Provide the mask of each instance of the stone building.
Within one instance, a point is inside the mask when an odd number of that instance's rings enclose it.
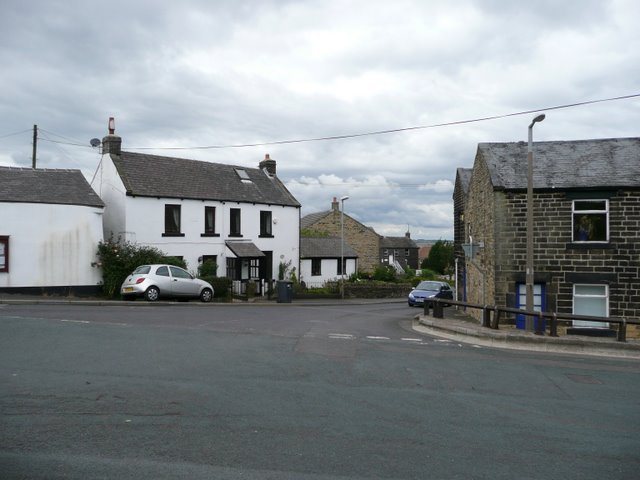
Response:
[[[408,267],[415,270],[420,268],[419,261],[419,248],[415,241],[410,238],[410,234],[408,231],[404,237],[381,237],[380,242],[380,260],[382,264],[396,265],[403,269]]]
[[[533,200],[534,204],[534,309],[568,314],[636,318],[640,316],[640,190],[640,137],[598,140],[539,142],[534,144]],[[473,169],[458,169],[454,193],[454,241],[458,267],[459,299],[472,303],[521,308],[525,306],[527,143],[479,143]],[[608,323],[574,321],[574,327],[607,328]]]
[[[373,272],[380,264],[379,252],[380,246],[380,236],[370,227],[364,225],[345,213],[344,218],[344,241],[357,253],[359,270],[366,272]],[[334,196],[331,206],[331,210],[310,214],[303,217],[300,223],[303,236],[314,236],[318,234],[333,237],[341,237],[341,214],[339,201]]]

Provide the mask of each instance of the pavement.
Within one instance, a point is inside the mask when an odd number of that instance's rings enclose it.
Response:
[[[485,347],[555,353],[601,356],[640,360],[640,339],[629,339],[625,342],[620,342],[613,338],[606,338],[566,335],[555,337],[538,335],[507,325],[501,325],[499,331],[484,327],[473,317],[460,308],[451,306],[444,309],[444,318],[436,318],[423,314],[421,307],[414,310],[412,329],[416,332],[464,343],[468,343]],[[135,302],[83,297],[35,296],[7,294],[0,294],[0,304],[24,305],[29,304],[71,304],[89,306],[112,306],[116,305],[137,306],[166,306],[184,305],[188,303],[171,301],[148,302],[140,300]],[[233,305],[240,306],[310,306],[363,305],[397,303],[407,304],[405,299],[293,299],[292,303],[278,303],[274,300],[256,298],[253,302],[237,301],[230,303],[202,303],[198,301],[189,302],[188,305],[204,307],[227,306]]]

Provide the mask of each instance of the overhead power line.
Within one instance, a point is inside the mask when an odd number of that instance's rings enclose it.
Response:
[[[194,150],[240,148],[278,145],[326,141],[338,140],[403,132],[417,130],[467,124],[531,114],[540,112],[556,110],[612,101],[621,100],[640,97],[640,93],[628,95],[587,101],[542,108],[511,113],[477,118],[426,125],[415,126],[359,133],[310,138],[241,144],[217,145],[186,147],[126,147],[130,150]]]

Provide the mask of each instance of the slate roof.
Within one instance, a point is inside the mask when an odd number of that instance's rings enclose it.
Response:
[[[33,203],[76,205],[96,207],[104,207],[104,203],[91,187],[80,170],[60,169],[41,169],[6,167],[0,167],[0,202]]]
[[[265,255],[255,244],[249,241],[226,241],[225,243],[228,248],[239,258],[253,258],[264,257]]]
[[[640,138],[621,138],[569,141],[533,142],[533,158],[534,170],[533,181],[535,189],[571,189],[640,188]],[[477,158],[484,160],[488,166],[494,188],[501,189],[527,189],[527,142],[517,143],[479,143],[477,153]]]
[[[301,237],[301,258],[337,258],[341,257],[341,239],[338,237]],[[357,258],[358,254],[353,249],[350,245],[345,242],[344,245],[344,258]]]
[[[471,168],[457,168],[457,175],[460,182],[460,186],[465,194],[467,193],[471,180],[473,169]]]
[[[320,220],[328,215],[332,214],[332,211],[324,211],[323,212],[311,213],[302,217],[300,223],[301,229],[303,229],[311,227]]]
[[[389,237],[385,236],[380,238],[380,248],[396,248],[400,249],[415,248],[419,248],[417,244],[412,239],[405,236],[401,237]]]
[[[300,207],[299,203],[278,178],[268,176],[260,169],[170,157],[127,152],[121,152],[121,155],[111,155],[112,159],[129,195],[135,196],[243,202],[269,204]],[[243,181],[235,170],[237,169],[245,171],[250,181]]]

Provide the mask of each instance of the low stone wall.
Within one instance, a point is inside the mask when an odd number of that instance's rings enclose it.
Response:
[[[345,298],[398,298],[407,297],[412,288],[412,284],[361,284],[345,283]]]

